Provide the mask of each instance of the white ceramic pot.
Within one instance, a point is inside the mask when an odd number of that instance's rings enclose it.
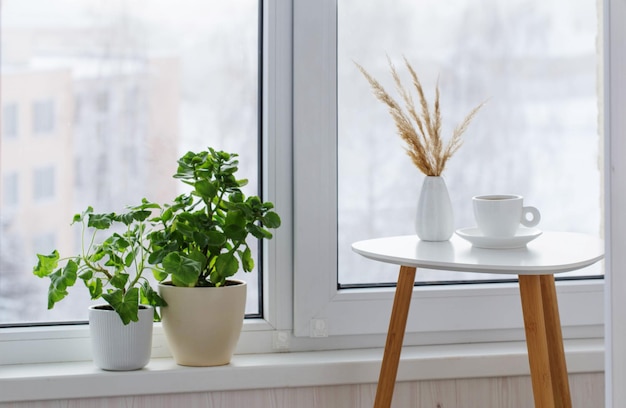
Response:
[[[131,322],[127,325],[124,325],[118,314],[108,305],[96,305],[89,308],[89,323],[93,360],[96,366],[104,370],[119,371],[137,370],[146,366],[150,360],[152,345],[152,333],[154,314],[154,307],[141,305],[139,311],[139,322]]]
[[[443,178],[439,176],[427,176],[424,179],[418,203],[415,224],[416,233],[421,240],[426,241],[446,241],[450,239],[454,231],[454,219],[452,206],[447,187]]]
[[[159,292],[161,296],[167,303],[166,307],[161,308],[162,324],[172,354],[177,364],[187,366],[215,366],[228,364],[236,347],[242,327],[245,314],[247,287],[245,281],[233,280],[227,280],[228,284],[222,287],[176,287],[170,284],[159,284]]]

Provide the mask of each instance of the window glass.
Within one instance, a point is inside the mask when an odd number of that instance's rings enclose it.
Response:
[[[368,83],[353,62],[360,64],[392,95],[399,100],[387,60],[389,55],[407,89],[412,87],[403,60],[404,56],[415,69],[432,108],[437,84],[441,92],[440,103],[445,141],[473,107],[487,101],[463,136],[464,144],[449,162],[443,174],[451,197],[455,216],[455,228],[475,226],[470,197],[481,194],[522,194],[526,204],[538,207],[543,215],[539,229],[600,233],[602,222],[600,144],[598,121],[598,18],[596,0],[569,2],[558,0],[479,0],[427,1],[394,0],[387,2],[340,0],[338,16],[338,201],[338,236],[339,280],[341,284],[365,284],[396,281],[398,268],[381,263],[373,263],[351,252],[350,245],[353,241],[384,236],[414,234],[415,212],[423,176],[410,161],[387,108],[375,98]],[[424,281],[453,281],[493,276],[424,271],[417,278]],[[578,272],[585,275],[601,273],[597,267]]]
[[[17,104],[13,103],[8,103],[3,106],[2,115],[1,122],[2,120],[2,134],[4,138],[16,138],[18,135],[18,109]]]
[[[10,208],[16,206],[19,202],[19,184],[18,173],[14,172],[4,174],[3,179],[3,185],[2,189],[3,197],[3,204],[6,208]]]
[[[19,170],[29,176],[18,179],[17,190],[26,192],[18,211],[8,211],[5,199],[0,208],[0,324],[85,320],[89,301],[87,291],[77,285],[69,297],[49,312],[46,308],[47,282],[32,275],[36,252],[56,248],[63,254],[73,254],[79,246],[79,234],[69,225],[74,215],[91,205],[99,212],[118,211],[145,198],[160,203],[168,203],[181,192],[180,183],[172,178],[177,166],[176,160],[189,150],[199,151],[210,147],[240,154],[240,176],[249,180],[245,194],[258,194],[259,177],[258,130],[259,3],[255,1],[150,0],[116,1],[84,0],[4,0],[2,4],[1,48],[2,54],[1,99],[28,107],[28,113],[18,116],[3,108],[3,117],[17,116],[11,128],[3,118],[3,130],[24,129],[27,134],[1,149],[0,172],[3,176]],[[260,315],[259,275],[262,262],[256,261],[255,271],[238,277],[247,281],[249,286],[247,314]],[[35,137],[54,132],[54,138]],[[34,208],[35,201],[45,200]]]
[[[33,132],[36,134],[49,133],[53,131],[55,124],[54,101],[50,100],[38,100],[33,102]]]
[[[46,200],[53,199],[55,196],[55,168],[52,166],[45,166],[47,167],[35,168],[34,171],[34,184],[33,197],[35,202],[40,202]]]

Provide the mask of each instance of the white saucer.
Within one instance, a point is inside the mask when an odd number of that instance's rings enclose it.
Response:
[[[456,232],[460,237],[472,243],[473,247],[493,249],[508,249],[524,247],[529,242],[533,240],[542,234],[542,231],[536,228],[532,228],[520,227],[515,236],[508,238],[497,238],[484,236],[477,227],[466,228],[458,229]]]

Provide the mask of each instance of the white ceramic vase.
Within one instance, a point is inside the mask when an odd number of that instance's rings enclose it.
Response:
[[[231,279],[227,281],[227,285],[220,287],[176,287],[170,284],[159,284],[159,292],[161,296],[167,303],[166,307],[161,308],[162,324],[173,357],[177,364],[185,366],[215,366],[228,364],[231,359],[239,338],[244,320],[247,290],[247,284],[243,281]]]
[[[454,218],[452,206],[447,187],[443,178],[439,176],[426,176],[423,182],[417,207],[415,226],[416,232],[419,238],[424,241],[446,241],[450,239],[454,231]]]
[[[139,319],[136,323],[131,321],[128,325],[124,325],[118,314],[108,305],[97,305],[89,307],[89,325],[94,365],[104,370],[117,371],[128,371],[141,369],[147,365],[150,359],[152,346],[152,334],[154,314],[154,309],[150,306],[141,305],[138,313]]]

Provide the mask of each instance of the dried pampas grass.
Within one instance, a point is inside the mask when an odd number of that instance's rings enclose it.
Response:
[[[404,62],[409,72],[419,99],[419,112],[415,105],[412,96],[404,87],[394,66],[388,58],[391,73],[398,91],[405,105],[406,112],[361,65],[354,63],[369,82],[376,97],[387,105],[395,123],[399,134],[407,145],[407,153],[415,165],[427,176],[441,176],[447,162],[462,145],[461,135],[466,131],[471,121],[485,102],[475,107],[454,130],[451,139],[444,145],[441,133],[441,114],[439,100],[440,96],[438,84],[436,88],[434,105],[432,113],[424,92],[422,86],[415,71],[405,57]]]

